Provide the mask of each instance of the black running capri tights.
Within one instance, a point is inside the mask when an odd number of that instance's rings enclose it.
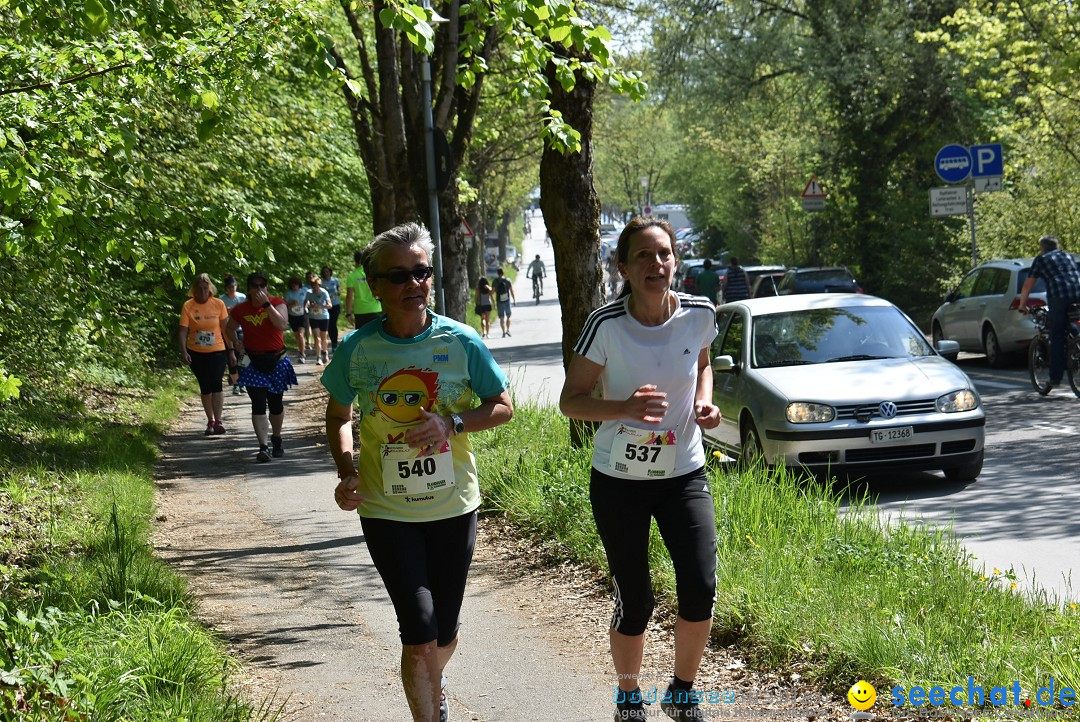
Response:
[[[654,605],[648,557],[651,518],[655,518],[661,535],[672,559],[676,577],[678,615],[690,623],[711,619],[715,602],[717,556],[714,506],[704,468],[679,477],[642,480],[615,478],[591,469],[590,497],[595,522],[607,556],[614,586],[615,602],[611,626],[620,633],[631,636],[642,634],[646,630]]]
[[[227,351],[199,352],[189,350],[188,351],[191,358],[191,369],[198,381],[201,395],[223,392],[222,378],[227,362]]]
[[[270,393],[267,387],[263,387],[247,386],[247,392],[251,401],[252,416],[266,416],[268,408],[271,415],[278,415],[283,414],[284,409],[283,404],[283,393]]]
[[[423,522],[405,522],[361,517],[363,532],[370,555],[384,582],[397,614],[402,645],[421,645],[435,640],[440,647],[449,646],[457,636],[460,610],[475,543],[478,514],[474,511],[464,515],[443,520]]]

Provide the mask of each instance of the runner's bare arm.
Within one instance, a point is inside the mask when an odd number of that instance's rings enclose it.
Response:
[[[343,405],[330,398],[326,412],[326,434],[328,446],[337,469],[337,474],[340,480],[335,490],[335,500],[340,508],[347,511],[354,511],[364,499],[357,491],[359,484],[354,458],[352,427],[352,407]]]
[[[695,391],[694,411],[696,423],[703,429],[711,429],[719,425],[721,417],[718,407],[713,404],[712,394],[713,390],[713,376],[708,347],[701,349],[699,353],[697,385]]]
[[[602,421],[624,419],[634,419],[655,423],[661,421],[667,407],[666,393],[657,391],[654,385],[642,385],[626,400],[595,398],[592,393],[604,367],[576,353],[570,363],[560,398],[559,406],[562,413],[569,418],[592,421]]]

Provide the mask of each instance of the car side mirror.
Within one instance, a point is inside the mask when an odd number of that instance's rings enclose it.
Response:
[[[956,361],[960,350],[960,345],[956,340],[941,339],[937,341],[936,349],[941,356],[951,361]]]
[[[944,298],[944,303],[950,303],[955,300],[956,296],[955,291],[949,291]]]
[[[714,373],[737,372],[738,368],[731,355],[722,355],[712,359],[712,367]]]

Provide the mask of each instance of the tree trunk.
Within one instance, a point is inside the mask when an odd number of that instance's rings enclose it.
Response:
[[[468,249],[460,229],[461,208],[459,204],[455,187],[452,184],[448,191],[439,195],[439,211],[441,230],[441,250],[444,298],[445,306],[443,310],[444,315],[464,323],[470,288],[467,269]]]
[[[562,319],[564,368],[568,367],[573,348],[590,313],[600,305],[602,277],[600,236],[600,202],[593,184],[592,128],[595,81],[577,75],[575,87],[567,93],[556,79],[554,64],[544,69],[551,89],[551,108],[562,113],[564,120],[581,134],[581,151],[577,153],[562,153],[545,146],[540,165],[541,207],[554,250]],[[591,426],[571,423],[571,442],[579,447],[591,437]]]

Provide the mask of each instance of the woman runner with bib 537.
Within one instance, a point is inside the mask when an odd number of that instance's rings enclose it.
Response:
[[[636,216],[623,230],[617,242],[617,269],[625,281],[619,298],[591,313],[575,346],[560,399],[560,410],[570,418],[602,422],[594,437],[590,491],[594,519],[606,551],[615,591],[615,608],[609,633],[611,651],[619,685],[615,720],[647,720],[639,686],[645,633],[654,605],[648,558],[651,518],[655,518],[674,565],[678,603],[675,637],[674,676],[666,691],[658,692],[661,709],[674,720],[706,719],[692,687],[710,633],[716,586],[716,544],[714,507],[707,480],[701,430],[718,426],[721,414],[712,401],[713,380],[708,347],[717,335],[714,306],[705,298],[675,293],[669,289],[675,267],[674,234],[666,220]],[[590,396],[598,379],[602,382],[603,400]]]

